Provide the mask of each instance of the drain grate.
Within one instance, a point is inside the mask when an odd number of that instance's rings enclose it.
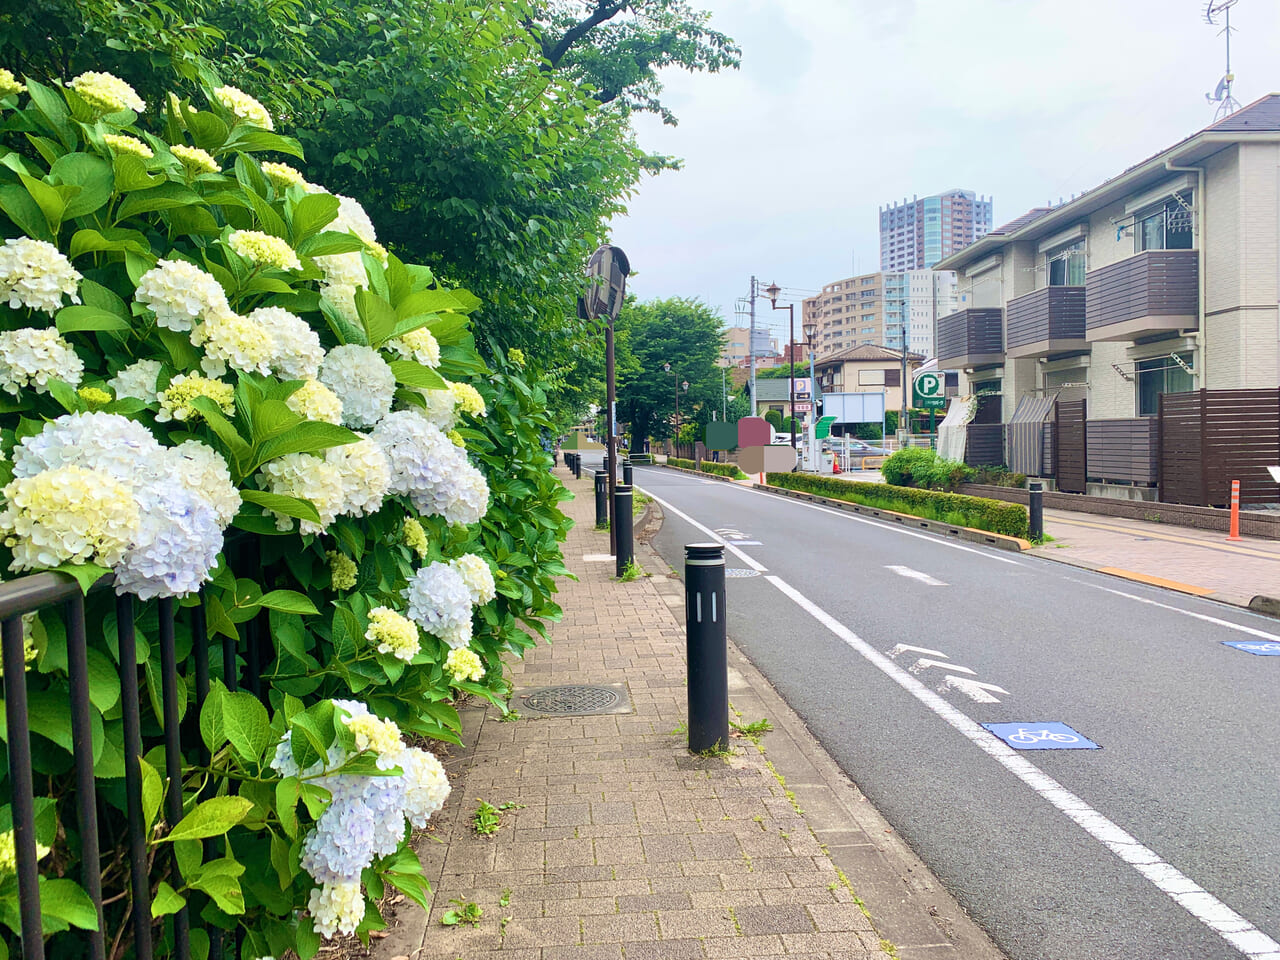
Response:
[[[596,685],[575,684],[537,688],[516,692],[513,700],[518,701],[521,708],[537,713],[549,715],[581,715],[623,713],[632,711],[624,684]]]
[[[747,568],[726,568],[725,573],[726,578],[746,578],[755,577],[760,575],[759,571]]]

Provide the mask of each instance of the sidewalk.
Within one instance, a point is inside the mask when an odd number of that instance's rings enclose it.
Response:
[[[608,553],[607,533],[595,531],[590,481],[573,481],[562,467],[555,472],[578,497],[564,508],[577,522],[564,547],[566,563],[581,580],[562,582],[563,622],[553,628],[553,645],[541,645],[510,667],[521,719],[500,723],[493,708],[464,711],[465,748],[446,761],[454,791],[418,850],[434,891],[430,915],[403,899],[386,910],[391,927],[371,952],[380,960],[677,960],[684,958],[824,958],[828,960],[891,956],[906,960],[997,960],[1001,955],[835,766],[759,673],[730,645],[730,700],[743,725],[767,717],[775,728],[759,740],[735,739],[732,757],[690,756],[683,732],[686,708],[682,585],[639,535],[637,560],[650,576],[628,583],[613,581],[613,563],[584,559]],[[520,694],[542,686],[623,684],[628,712],[580,716],[537,716],[521,705]],[[480,798],[505,810],[495,835],[479,837],[470,824]],[[484,912],[478,926],[440,924],[452,900],[477,903]]]

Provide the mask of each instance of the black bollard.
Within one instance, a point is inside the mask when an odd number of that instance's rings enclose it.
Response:
[[[574,470],[575,478],[580,480],[582,475],[582,458],[580,453],[576,453],[574,457]]]
[[[595,493],[596,523],[597,528],[605,526],[608,522],[608,494],[607,487],[608,475],[606,471],[598,470],[594,472]]]
[[[633,547],[633,511],[632,486],[623,484],[615,486],[614,503],[614,515],[617,519],[615,534],[615,542],[616,576],[622,577],[634,558]]]
[[[629,459],[623,462],[622,469],[623,479],[622,477],[622,482],[629,486],[633,485],[633,466]]]
[[[1029,535],[1032,540],[1042,540],[1044,535],[1043,518],[1043,485],[1041,481],[1034,480],[1029,482]]]
[[[727,675],[727,619],[724,557],[721,543],[686,544],[686,630],[688,677],[687,682],[689,751],[696,753],[728,749],[729,729]]]

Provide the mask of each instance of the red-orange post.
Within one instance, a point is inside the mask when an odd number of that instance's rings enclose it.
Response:
[[[1232,480],[1231,502],[1230,509],[1230,529],[1227,541],[1238,541],[1242,539],[1239,532],[1240,483],[1240,480]]]

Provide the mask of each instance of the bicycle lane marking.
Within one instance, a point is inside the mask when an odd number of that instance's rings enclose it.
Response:
[[[1130,866],[1163,893],[1251,960],[1280,960],[1280,945],[1235,911],[1036,766],[881,653],[793,587],[776,575],[765,575],[765,579],[902,688]]]

